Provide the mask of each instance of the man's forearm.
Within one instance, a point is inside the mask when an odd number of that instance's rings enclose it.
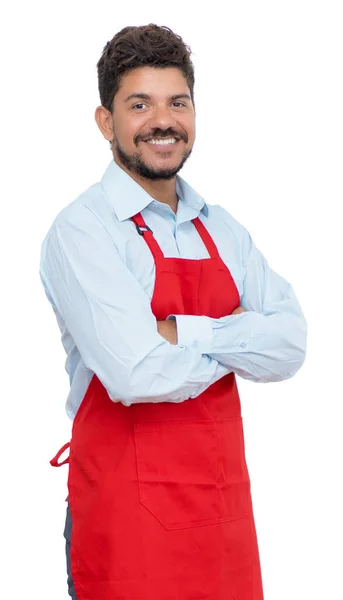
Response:
[[[174,319],[168,318],[165,332],[161,334],[171,343],[177,343],[190,347],[194,346],[194,340],[199,340],[199,346],[203,354],[217,361],[245,379],[257,382],[280,381],[292,377],[303,364],[306,351],[306,321],[302,316],[277,314],[268,316],[246,310],[240,306],[231,313],[229,317],[247,312],[248,323],[236,321],[227,322],[226,327],[214,328],[209,336],[206,328],[201,329],[202,319],[206,319],[206,323],[212,323],[208,317],[184,316],[176,315],[176,324],[174,330]],[[221,319],[227,321],[227,316]],[[177,331],[181,323],[182,327]]]

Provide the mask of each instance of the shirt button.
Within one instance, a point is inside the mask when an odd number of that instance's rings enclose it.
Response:
[[[193,347],[196,348],[200,345],[199,344],[198,341],[194,341],[193,343]]]

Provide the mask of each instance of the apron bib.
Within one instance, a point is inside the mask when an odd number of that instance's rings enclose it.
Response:
[[[69,461],[68,489],[72,524],[71,551],[71,569],[77,600],[263,600],[263,594],[258,549],[245,453],[240,401],[234,373],[230,373],[212,385],[196,398],[179,403],[142,403],[128,407],[111,401],[99,379],[94,375],[73,422],[69,459],[60,464],[57,460],[69,444],[65,445],[51,462],[54,467]],[[156,278],[151,307],[157,320],[165,320],[169,314],[205,315],[215,319],[228,315],[241,304],[238,290],[209,233],[198,217],[192,220],[208,251],[210,258],[197,260],[165,257],[139,212],[132,220],[151,250],[156,266]]]

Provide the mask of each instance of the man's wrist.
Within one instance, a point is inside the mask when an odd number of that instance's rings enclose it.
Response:
[[[178,341],[177,330],[177,326],[175,318],[172,319],[170,319],[163,321],[157,321],[157,326],[159,334],[170,343],[177,346]]]
[[[197,350],[204,354],[211,352],[213,345],[213,332],[212,319],[206,316],[186,315],[169,315],[166,320],[176,319],[176,328],[178,341],[177,343]]]

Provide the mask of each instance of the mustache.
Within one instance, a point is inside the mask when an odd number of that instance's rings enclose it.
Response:
[[[138,141],[146,141],[151,138],[157,137],[163,139],[171,137],[175,137],[177,139],[181,139],[187,143],[188,141],[188,136],[183,133],[179,133],[174,131],[175,130],[169,129],[164,132],[158,129],[153,132],[144,136],[145,137],[139,136],[136,137],[135,143],[138,143]]]

